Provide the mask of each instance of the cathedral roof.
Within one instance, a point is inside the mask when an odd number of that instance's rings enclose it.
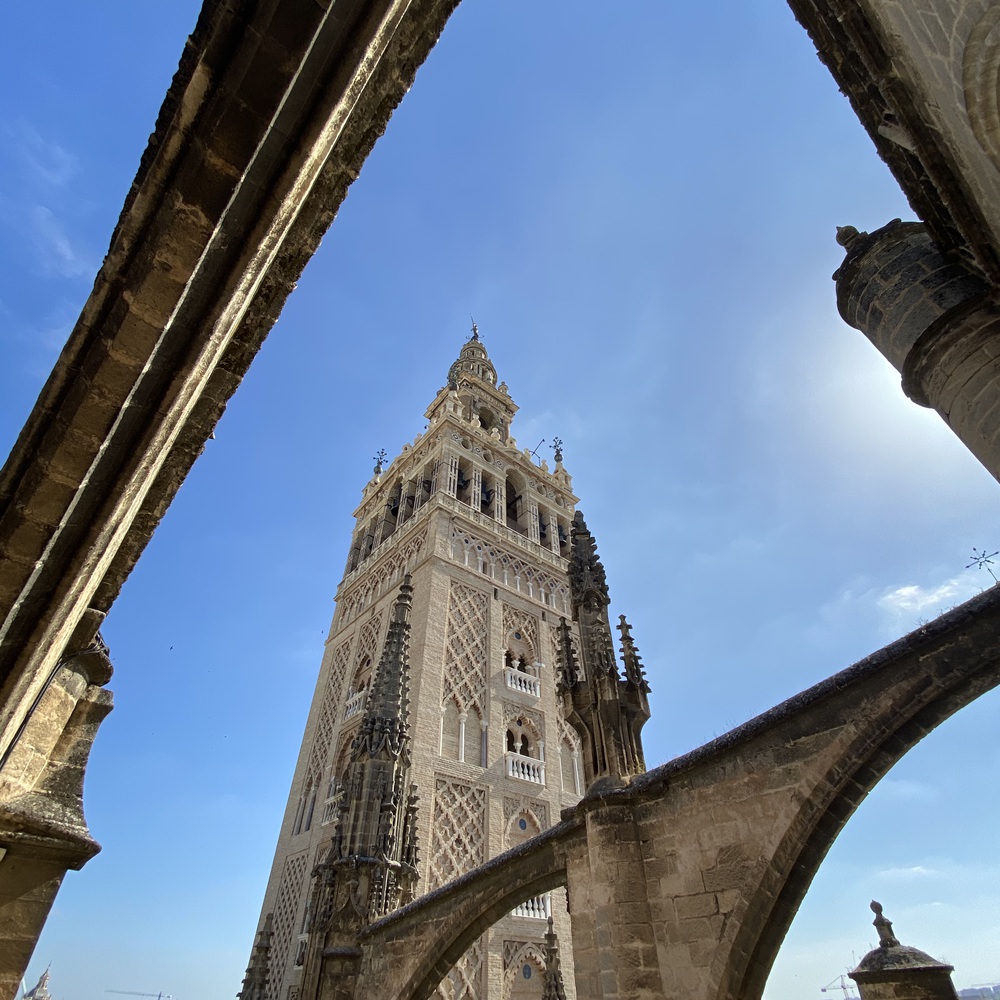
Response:
[[[472,374],[495,388],[497,384],[497,375],[486,350],[479,337],[478,327],[473,321],[471,336],[462,348],[458,358],[451,366],[448,373],[448,385],[451,389],[457,387],[461,375],[465,373]]]

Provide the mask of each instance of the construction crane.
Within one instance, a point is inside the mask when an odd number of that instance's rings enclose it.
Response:
[[[158,1000],[173,1000],[173,996],[162,992],[156,993],[151,993],[135,991],[127,991],[111,989],[106,989],[105,992],[126,995],[146,997],[154,997]]]
[[[832,989],[842,991],[844,1000],[858,1000],[853,991],[853,986],[848,984],[846,980],[846,976],[842,974],[834,979],[819,991],[825,993]]]

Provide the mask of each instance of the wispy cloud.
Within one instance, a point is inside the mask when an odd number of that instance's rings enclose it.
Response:
[[[906,867],[895,867],[881,870],[876,873],[876,878],[897,881],[908,881],[941,875],[943,873],[922,865],[915,865]]]
[[[12,150],[29,180],[50,188],[65,188],[77,171],[78,159],[57,142],[45,138],[29,125],[22,123],[5,123],[2,130],[8,149]]]
[[[96,268],[94,262],[76,248],[53,211],[44,206],[34,205],[30,211],[30,236],[41,264],[46,273],[52,273],[67,277],[77,277],[94,272]]]

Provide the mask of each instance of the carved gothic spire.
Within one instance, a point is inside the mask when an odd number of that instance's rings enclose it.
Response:
[[[273,912],[269,912],[257,936],[243,982],[243,989],[236,995],[241,1000],[265,1000],[267,992],[270,953],[272,934]]]
[[[404,578],[393,610],[386,641],[359,730],[352,744],[352,762],[367,757],[387,756],[393,759],[399,758],[406,748],[408,727],[408,658],[409,616],[412,603],[412,588],[408,573]]]
[[[604,568],[597,554],[596,542],[586,525],[582,512],[577,511],[574,516],[571,532],[571,549],[569,573],[573,593],[574,613],[577,605],[589,601],[605,607],[609,605],[610,601]]]
[[[323,955],[319,940],[336,941],[412,899],[417,877],[416,786],[409,782],[408,685],[408,642],[412,589],[408,574],[403,580],[392,613],[384,648],[362,720],[351,746],[351,754],[343,781],[344,789],[327,857],[315,868],[311,910],[313,918],[305,976],[314,977]]]
[[[557,693],[561,694],[564,689],[571,690],[580,679],[579,665],[573,643],[572,632],[564,616],[558,628],[557,645],[557,656],[559,667],[559,674],[557,680]]]
[[[622,635],[625,677],[621,677],[615,654],[608,615],[609,596],[604,569],[598,557],[596,543],[579,511],[573,521],[569,573],[573,616],[579,634],[580,667],[576,663],[571,632],[564,620],[557,639],[561,672],[559,688],[567,719],[579,733],[583,744],[584,778],[588,789],[598,782],[618,784],[645,770],[640,733],[650,714],[647,696],[649,688],[628,626],[623,617]]]
[[[560,965],[558,938],[554,930],[552,917],[548,917],[547,931],[545,937],[545,968],[541,1000],[567,1000]]]
[[[649,693],[650,688],[645,676],[645,672],[631,633],[631,627],[628,623],[624,614],[621,614],[618,627],[621,635],[622,644],[620,650],[625,671],[626,682],[631,686],[639,688],[645,693]]]

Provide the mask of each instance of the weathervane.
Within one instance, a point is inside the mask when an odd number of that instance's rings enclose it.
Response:
[[[375,463],[374,472],[377,475],[382,473],[384,464],[387,457],[387,453],[385,449],[381,448],[372,459]]]
[[[968,569],[974,567],[981,569],[986,569],[995,582],[1000,582],[990,566],[992,566],[993,558],[1000,554],[1000,550],[990,554],[984,552],[980,552],[973,546],[971,561],[965,568]]]
[[[479,333],[477,325],[473,317],[469,316],[472,320],[472,340],[479,341]]]
[[[563,459],[563,453],[562,451],[563,443],[562,439],[558,437],[554,437],[551,446],[554,452],[554,458],[557,463],[561,463]]]

